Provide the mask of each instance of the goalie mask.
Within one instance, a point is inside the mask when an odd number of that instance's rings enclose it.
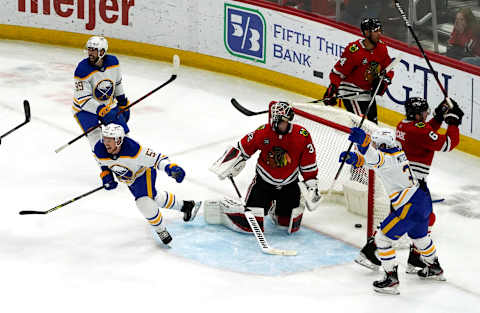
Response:
[[[274,102],[270,107],[270,123],[275,132],[279,134],[283,135],[289,132],[291,128],[291,122],[294,117],[294,112],[293,108],[290,104],[286,102],[281,101],[279,102]],[[287,122],[287,127],[284,129],[280,126],[281,122]]]
[[[378,130],[374,131],[374,132],[371,136],[372,141],[374,142],[378,150],[379,149],[388,149],[397,147],[398,145],[396,141],[396,135],[394,130],[387,128],[379,128]]]

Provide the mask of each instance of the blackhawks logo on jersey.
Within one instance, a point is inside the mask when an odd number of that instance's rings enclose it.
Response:
[[[301,128],[299,132],[299,133],[305,137],[308,137],[309,136],[309,132],[304,128]]]
[[[287,151],[285,150],[281,147],[276,146],[269,152],[268,153],[266,163],[272,168],[281,168],[286,166],[292,162],[292,160]]]
[[[366,81],[373,82],[374,79],[378,77],[381,70],[381,65],[378,63],[374,61],[371,61],[364,74],[364,77]]]

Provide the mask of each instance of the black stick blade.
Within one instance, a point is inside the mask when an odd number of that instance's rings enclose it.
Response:
[[[268,113],[268,110],[256,112],[251,111],[244,107],[234,98],[232,98],[231,101],[232,105],[239,111],[243,114],[247,116],[252,116],[261,114]]]
[[[29,122],[31,119],[31,114],[29,102],[28,100],[24,100],[23,105],[24,103],[24,108],[26,120],[26,122]]]
[[[19,214],[22,215],[39,214],[45,214],[48,212],[41,211],[25,210],[21,211],[20,210]]]

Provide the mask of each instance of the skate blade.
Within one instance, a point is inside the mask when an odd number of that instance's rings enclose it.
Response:
[[[202,204],[202,201],[197,202],[199,203],[195,202],[194,210],[193,208],[192,213],[192,215],[189,221],[190,222],[194,220]]]
[[[420,276],[421,279],[424,280],[431,280],[442,281],[446,281],[446,279],[443,274],[439,274],[441,275],[428,276],[430,277],[424,277]]]
[[[394,295],[399,295],[400,293],[398,289],[398,286],[396,286],[392,287],[380,288],[374,287],[374,291],[376,291],[378,293]]]
[[[421,271],[421,269],[414,266],[410,264],[407,264],[407,267],[405,271],[408,274],[417,274],[420,269]]]
[[[378,271],[380,267],[381,266],[376,265],[372,263],[367,259],[360,255],[353,261],[356,263],[369,269],[373,271]]]

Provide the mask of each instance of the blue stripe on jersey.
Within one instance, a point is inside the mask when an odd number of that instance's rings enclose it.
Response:
[[[90,64],[88,60],[88,58],[86,58],[79,62],[75,71],[74,76],[83,79],[95,71],[101,71],[113,66],[119,65],[119,61],[118,60],[115,56],[107,54],[103,59],[103,65],[101,68]]]

